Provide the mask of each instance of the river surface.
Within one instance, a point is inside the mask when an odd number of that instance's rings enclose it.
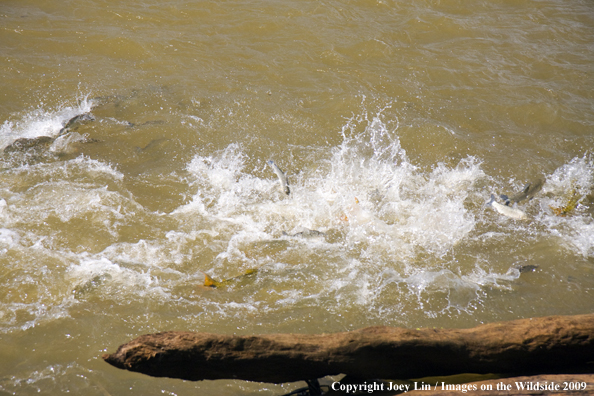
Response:
[[[223,334],[310,333],[347,331],[373,325],[462,328],[490,322],[547,315],[591,313],[594,308],[594,9],[593,1],[529,0],[464,1],[290,0],[197,1],[3,0],[0,5],[0,348],[0,395],[282,395],[305,383],[271,385],[230,380],[194,382],[153,378],[116,369],[102,361],[101,355],[142,334],[170,330],[204,331]],[[540,179],[545,182],[533,198],[511,206],[526,213],[526,219],[509,218],[487,204],[491,195],[516,194]],[[287,173],[291,194],[285,196],[268,162],[271,158]],[[204,287],[205,273],[221,284],[218,288]]]

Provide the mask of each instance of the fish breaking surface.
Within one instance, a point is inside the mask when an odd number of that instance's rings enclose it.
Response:
[[[278,167],[274,161],[270,160],[266,163],[268,163],[278,177],[281,191],[287,195],[291,194],[290,193],[290,190],[287,177],[285,173]]]
[[[506,204],[502,204],[495,201],[496,197],[492,193],[490,201],[486,204],[489,206],[492,206],[496,211],[508,217],[515,219],[527,219],[526,213],[521,210],[510,206]]]

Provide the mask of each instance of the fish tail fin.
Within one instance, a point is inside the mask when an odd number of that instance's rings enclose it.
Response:
[[[495,200],[496,199],[494,194],[491,194],[490,200],[484,205],[487,206],[492,206],[492,205]]]

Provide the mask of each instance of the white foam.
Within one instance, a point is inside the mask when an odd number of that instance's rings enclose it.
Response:
[[[572,233],[568,235],[567,241],[585,258],[589,258],[594,257],[594,222],[590,219],[583,218],[572,223]]]
[[[135,264],[143,266],[149,269],[154,269],[165,270],[168,263],[179,265],[186,261],[188,258],[181,254],[179,249],[172,248],[173,244],[168,245],[166,241],[161,240],[149,241],[142,239],[135,243],[117,243],[108,247],[101,253],[101,257],[107,258],[115,262]],[[172,242],[171,233],[168,233],[168,241]],[[185,239],[184,242],[189,242]]]
[[[529,238],[559,236],[571,252],[588,258],[594,255],[594,232],[591,215],[580,206],[568,217],[555,217],[547,206],[562,203],[565,192],[575,189],[586,195],[592,188],[593,165],[586,157],[575,159],[548,176],[542,192],[525,206],[532,219],[527,223],[505,222],[481,207],[488,197],[481,186],[502,183],[482,170],[480,160],[470,155],[454,167],[439,163],[427,172],[411,163],[401,145],[395,130],[389,130],[379,114],[370,118],[366,115],[349,120],[342,131],[343,144],[325,150],[319,147],[303,168],[278,154],[275,159],[290,177],[291,196],[279,193],[277,176],[263,165],[268,158],[249,159],[243,147],[234,143],[215,153],[197,154],[187,165],[190,200],[168,214],[150,212],[134,201],[134,197],[126,190],[125,177],[115,166],[81,156],[69,161],[24,165],[3,171],[7,185],[0,208],[4,229],[0,229],[0,245],[25,249],[20,243],[25,239],[30,249],[52,249],[51,235],[25,235],[18,227],[24,223],[41,229],[50,217],[62,222],[83,221],[95,232],[109,232],[110,245],[94,253],[52,252],[65,255],[65,280],[74,296],[51,298],[3,312],[12,321],[15,315],[8,311],[22,309],[42,319],[67,314],[68,308],[90,296],[144,299],[174,302],[181,298],[199,313],[206,312],[224,316],[272,314],[295,307],[324,307],[328,312],[339,313],[345,305],[371,316],[378,314],[391,315],[399,310],[419,311],[427,315],[470,312],[486,300],[490,289],[509,290],[520,275],[506,264],[488,263],[490,257],[459,260],[458,246],[464,255],[477,253],[472,245],[492,247]],[[229,287],[229,293],[193,295],[205,272],[219,280],[236,277],[256,267],[258,274]],[[121,240],[120,228],[140,225],[148,227],[139,240]],[[325,233],[315,238],[293,235],[308,229]],[[18,182],[28,187],[12,193],[9,186]],[[39,304],[56,305],[56,312],[41,309]],[[24,325],[34,326],[36,319]]]
[[[68,154],[76,152],[73,144],[86,141],[85,137],[76,132],[69,132],[55,139],[51,146],[50,145],[49,151],[58,154]]]
[[[19,234],[17,232],[7,229],[4,228],[0,229],[0,244],[9,247],[16,243],[18,243],[20,238]]]
[[[557,216],[552,212],[551,208],[564,208],[575,193],[580,199],[580,203],[587,194],[591,194],[594,187],[594,163],[591,156],[586,156],[573,158],[569,163],[562,165],[547,177],[543,190],[544,197],[540,201],[541,211],[538,218],[547,228],[550,234],[561,238],[569,248],[586,258],[594,257],[594,221],[584,206],[580,204],[565,216]]]
[[[78,290],[83,293],[90,292],[97,292],[103,295],[107,296],[116,291],[120,295],[125,295],[129,298],[140,297],[149,297],[168,300],[171,294],[159,285],[159,280],[151,274],[151,271],[144,267],[144,271],[135,267],[127,268],[100,255],[94,256],[89,256],[83,255],[78,264],[71,265],[68,272],[68,276],[74,285],[74,290]]]
[[[0,326],[0,333],[13,331],[17,329],[24,331],[34,327],[44,322],[49,322],[64,318],[70,317],[68,310],[70,304],[68,300],[64,300],[59,302],[44,300],[48,296],[43,296],[43,300],[31,303],[8,303],[1,306],[0,315],[2,319]],[[23,317],[28,318],[23,321]]]
[[[543,187],[543,193],[550,193],[556,196],[562,196],[568,194],[573,190],[582,195],[588,194],[594,186],[594,163],[591,155],[585,155],[582,157],[574,157],[569,163],[564,164],[554,171],[551,175],[547,177],[545,185]]]
[[[116,170],[112,165],[81,155],[80,157],[63,162],[38,163],[33,165],[25,164],[4,171],[4,175],[8,175],[22,179],[26,178],[38,180],[59,180],[63,179],[89,182],[95,185],[100,184],[104,184],[109,181],[118,180],[122,180],[124,175]]]
[[[373,286],[380,273],[389,268],[414,290],[422,278],[429,282],[425,290],[440,290],[447,286],[452,306],[461,311],[478,298],[479,282],[438,271],[435,279],[429,280],[432,270],[425,270],[417,258],[420,253],[430,258],[429,264],[452,252],[453,247],[474,231],[477,222],[476,215],[465,205],[472,195],[475,183],[485,177],[480,161],[473,157],[464,158],[454,169],[438,163],[431,172],[423,172],[409,161],[394,130],[389,132],[379,116],[351,119],[342,131],[344,142],[329,152],[328,159],[311,170],[298,171],[283,163],[290,178],[292,194],[286,198],[278,193],[276,176],[272,172],[264,173],[268,178],[257,177],[246,170],[245,163],[247,158],[240,145],[234,144],[208,156],[196,155],[187,168],[193,178],[191,184],[197,190],[191,202],[176,209],[173,214],[203,227],[206,223],[211,231],[215,230],[220,251],[211,266],[202,270],[224,277],[238,274],[251,267],[288,261],[294,265],[301,260],[297,257],[322,251],[331,252],[332,261],[320,263],[321,268],[310,269],[312,274],[333,280],[309,288],[307,293],[282,297],[283,305],[296,299],[329,298],[362,306],[374,305],[385,291],[383,286]],[[325,232],[338,237],[305,239],[281,237],[283,232],[292,234],[307,228]],[[280,274],[273,277],[282,284],[289,281]]]
[[[40,163],[33,165],[24,165],[3,172],[5,180],[32,187],[18,193],[6,192],[8,203],[0,212],[6,224],[19,224],[23,222],[38,224],[53,216],[65,223],[77,217],[106,229],[113,235],[117,235],[117,220],[121,221],[136,214],[132,210],[143,210],[129,195],[108,189],[107,184],[120,182],[124,176],[107,164],[82,156],[65,162]]]
[[[56,394],[68,392],[72,389],[90,389],[95,386],[89,378],[92,375],[93,371],[77,363],[74,362],[65,364],[51,364],[34,370],[30,368],[25,369],[19,373],[19,376],[4,377],[0,383],[0,388],[11,394]],[[64,388],[64,381],[68,381],[68,388]]]

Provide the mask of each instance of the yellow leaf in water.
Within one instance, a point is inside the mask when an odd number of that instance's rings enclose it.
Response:
[[[204,286],[209,287],[214,287],[212,288],[219,287],[221,283],[215,280],[208,275],[204,273],[205,277]]]

